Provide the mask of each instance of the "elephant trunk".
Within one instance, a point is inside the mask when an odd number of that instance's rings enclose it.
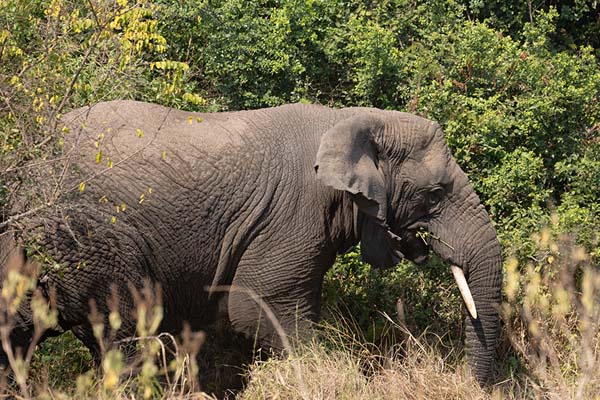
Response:
[[[429,229],[433,235],[432,248],[442,258],[461,268],[474,303],[474,310],[467,304],[469,311],[465,317],[466,333],[465,344],[467,359],[472,371],[479,382],[483,383],[489,379],[492,371],[496,344],[499,332],[499,321],[498,308],[501,298],[501,249],[494,229],[488,215],[468,181],[465,174],[457,167],[459,177],[456,181],[459,187],[450,203],[458,206],[451,206],[442,211],[440,217],[431,222]],[[460,290],[464,300],[466,295]],[[458,271],[453,271],[456,277]]]

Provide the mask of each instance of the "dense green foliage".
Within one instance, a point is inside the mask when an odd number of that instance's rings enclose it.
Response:
[[[542,10],[546,12],[553,6],[559,13],[556,20],[556,28],[548,37],[553,41],[553,45],[558,47],[575,49],[581,45],[591,45],[597,50],[600,46],[600,5],[597,1],[575,0],[545,0],[537,2],[528,1],[514,2],[472,0],[466,4],[470,15],[479,20],[485,20],[491,27],[510,34],[515,37],[522,35],[524,25],[528,22],[535,22],[537,13]]]
[[[495,222],[507,255],[544,262],[533,235],[556,214],[555,231],[571,231],[598,263],[600,259],[600,130],[599,5],[594,1],[544,2],[518,2],[447,0],[203,0],[92,0],[84,3],[71,0],[0,0],[0,206],[4,206],[1,221],[14,213],[15,205],[22,211],[57,200],[52,188],[37,194],[23,193],[24,184],[33,179],[22,167],[27,161],[50,158],[55,141],[61,140],[53,123],[58,114],[87,103],[118,98],[136,98],[188,109],[216,111],[255,108],[299,101],[315,102],[337,106],[369,106],[413,112],[441,122],[456,159],[469,176]],[[446,268],[437,260],[418,268],[406,262],[390,272],[375,271],[360,262],[357,250],[341,258],[326,280],[325,305],[336,306],[342,300],[371,340],[382,334],[379,311],[393,313],[397,297],[405,299],[409,325],[420,329],[433,324],[435,332],[458,331],[457,298]]]

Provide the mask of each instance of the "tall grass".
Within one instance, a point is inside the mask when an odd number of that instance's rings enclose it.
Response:
[[[277,398],[288,399],[485,399],[487,393],[477,383],[473,376],[463,367],[447,361],[436,348],[411,335],[407,335],[403,345],[385,350],[371,344],[365,344],[354,334],[330,326],[324,329],[325,341],[314,341],[300,346],[296,356],[285,359],[271,359],[264,361],[258,361],[248,370],[249,382],[245,391],[238,396],[242,399]],[[292,365],[300,369],[302,382],[298,382],[297,375],[292,369]]]
[[[529,392],[534,393],[536,397],[554,399],[600,399],[600,375],[597,370],[600,365],[600,273],[596,259],[582,247],[575,245],[569,235],[560,235],[554,239],[550,229],[545,229],[535,238],[539,249],[537,257],[521,268],[516,259],[509,259],[506,265],[506,301],[502,306],[506,337],[519,358],[524,371],[520,378]]]
[[[316,340],[291,344],[285,357],[254,360],[246,369],[234,369],[234,374],[245,374],[246,387],[236,393],[230,392],[228,398],[253,399],[271,398],[286,399],[600,399],[600,375],[596,372],[600,364],[600,273],[595,259],[568,236],[553,236],[550,230],[544,230],[535,238],[539,248],[536,258],[524,263],[511,258],[505,264],[504,303],[500,306],[503,328],[498,350],[497,384],[481,388],[465,366],[460,344],[448,348],[448,341],[410,331],[403,322],[401,313],[393,318],[382,314],[388,320],[386,342],[377,345],[366,341],[352,321],[341,320],[334,324],[322,324]],[[203,335],[185,331],[177,337],[157,332],[163,309],[154,294],[154,289],[149,286],[135,295],[137,311],[137,336],[117,345],[108,340],[121,324],[119,314],[112,312],[107,321],[94,315],[90,316],[97,339],[102,343],[102,360],[99,367],[84,371],[66,368],[72,376],[49,379],[44,363],[32,363],[36,343],[20,352],[10,353],[9,360],[13,372],[12,385],[5,379],[2,385],[3,392],[19,398],[92,398],[97,399],[214,398],[198,385],[198,376],[210,376],[211,371],[199,369],[196,357],[201,346],[210,347]],[[31,293],[35,280],[35,269],[18,256],[13,256],[8,264],[1,293],[3,349],[11,351],[5,339],[19,308]],[[56,311],[38,295],[33,294],[32,311],[39,331],[56,323]],[[135,349],[133,356],[120,345]],[[58,353],[55,357],[58,365],[62,359]]]

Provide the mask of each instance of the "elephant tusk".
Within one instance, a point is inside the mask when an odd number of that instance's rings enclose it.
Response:
[[[477,319],[477,313],[474,301],[472,296],[462,269],[458,266],[452,265],[451,268],[453,274],[461,295],[468,310],[473,319]]]

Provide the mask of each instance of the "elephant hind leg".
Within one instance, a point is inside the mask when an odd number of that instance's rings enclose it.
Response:
[[[8,335],[8,339],[6,343],[2,342],[0,337],[0,368],[7,370],[10,367],[11,359],[23,358],[27,357],[34,348],[48,338],[62,334],[64,331],[59,325],[45,330],[40,329],[36,329],[31,316],[32,314],[29,301],[22,303],[19,309],[11,322],[12,327]],[[12,353],[9,357],[8,352]]]
[[[70,325],[70,329],[73,333],[89,350],[96,365],[100,366],[104,353],[111,349],[118,347],[127,358],[135,356],[136,344],[129,339],[135,336],[137,323],[135,309],[135,303],[129,287],[125,290],[124,285],[118,289],[118,296],[113,298],[114,305],[110,305],[108,299],[95,301],[90,301],[89,314],[84,318],[80,318],[78,322]],[[111,321],[110,315],[115,310],[120,318]],[[118,326],[114,324],[118,320]]]
[[[257,296],[258,292],[251,287],[237,284],[234,288],[235,293],[230,294],[229,311],[230,321],[235,331],[241,333],[250,338],[265,351],[277,353],[286,350],[290,350],[293,340],[304,338],[311,335],[313,324],[316,320],[316,312],[311,309],[307,311],[307,307],[301,306],[302,300],[295,300],[273,303],[263,294]]]
[[[92,326],[89,324],[83,324],[72,327],[71,330],[77,339],[78,339],[87,347],[90,352],[95,365],[100,367],[102,358],[102,351],[100,345],[94,336]]]

